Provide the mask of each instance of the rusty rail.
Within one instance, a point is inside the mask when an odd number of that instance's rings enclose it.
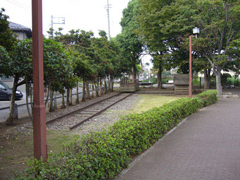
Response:
[[[81,108],[65,114],[61,116],[47,121],[46,123],[49,124],[59,120],[70,115],[72,115],[86,109],[91,107],[97,104],[112,98],[120,95],[122,93],[117,93],[119,94],[116,94],[107,98],[103,99],[91,104]]]
[[[135,93],[132,93],[119,100],[115,102],[103,109],[89,117],[76,124],[73,126],[69,127],[70,130],[73,130],[74,129],[85,122],[98,115],[102,113],[114,105],[125,99],[134,94]]]

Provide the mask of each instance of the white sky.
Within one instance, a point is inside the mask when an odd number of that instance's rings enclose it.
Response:
[[[65,17],[65,24],[59,25],[54,23],[54,29],[57,30],[59,26],[64,28],[64,33],[66,33],[70,30],[75,29],[79,29],[88,31],[92,30],[97,37],[98,33],[98,30],[105,30],[108,34],[108,23],[106,7],[107,3],[107,0],[42,0],[43,4],[43,32],[45,36],[47,32],[51,26],[51,16],[56,17]],[[32,28],[32,21],[31,6],[32,0],[0,0],[0,7],[5,9],[5,13],[10,17],[9,21],[23,25],[27,27]],[[111,37],[114,37],[121,32],[121,27],[119,23],[122,17],[122,13],[123,9],[127,7],[129,0],[109,0],[109,4],[111,5],[110,12],[110,24],[111,32],[110,30]]]

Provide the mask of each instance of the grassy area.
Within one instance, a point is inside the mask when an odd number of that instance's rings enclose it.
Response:
[[[132,113],[139,113],[152,109],[154,107],[160,107],[164,104],[169,103],[176,100],[180,98],[180,97],[171,96],[167,96],[157,95],[147,94],[149,95],[139,95],[141,98],[139,102],[131,109],[128,110],[127,114]]]
[[[68,143],[73,142],[77,139],[79,138],[79,136],[75,134],[70,133],[66,131],[60,131],[48,130],[47,133],[47,137],[48,151],[48,155],[51,156],[52,154],[56,154],[62,151],[63,149],[63,145]]]

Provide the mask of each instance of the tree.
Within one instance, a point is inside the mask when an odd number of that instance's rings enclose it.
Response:
[[[9,27],[9,23],[7,19],[9,18],[8,16],[4,14],[5,9],[4,11],[3,7],[0,11],[0,46],[3,46],[8,51],[14,50],[13,49],[14,45],[17,41],[15,37]]]
[[[240,4],[238,1],[220,0],[198,0],[196,3],[197,10],[195,15],[192,16],[193,19],[197,26],[201,28],[201,34],[199,40],[195,41],[197,50],[209,61],[216,76],[216,83],[218,95],[222,95],[221,76],[221,72],[223,68],[227,65],[227,63],[232,61],[231,56],[228,56],[229,47],[235,39],[239,39],[239,31],[240,23],[239,25],[240,15]]]
[[[230,60],[232,59],[227,55],[228,47],[234,39],[238,38],[239,20],[239,1],[221,0],[199,0],[195,1],[191,0],[162,1],[152,0],[148,1],[144,0],[140,0],[142,9],[140,16],[139,16],[142,21],[139,21],[140,27],[144,33],[145,38],[151,50],[151,46],[156,48],[155,52],[161,50],[162,45],[165,45],[167,53],[168,54],[166,60],[170,62],[170,66],[181,61],[175,61],[178,59],[184,62],[187,58],[188,38],[192,33],[193,26],[200,26],[201,32],[198,39],[193,39],[194,57],[202,61],[200,64],[194,63],[197,70],[204,69],[206,75],[209,77],[210,67],[212,67],[216,76],[218,94],[222,94],[221,85],[221,71]],[[159,45],[157,44],[159,40],[160,37],[160,41]],[[183,67],[188,64],[184,63]]]
[[[16,91],[18,86],[25,84],[27,81],[31,81],[32,79],[32,44],[30,40],[26,39],[26,40],[19,42],[14,46],[13,51],[11,51],[7,56],[7,52],[3,50],[3,48],[0,50],[2,51],[0,54],[4,54],[0,56],[4,56],[5,57],[0,59],[0,69],[1,75],[5,75],[7,77],[13,77],[13,83],[11,100],[9,116],[5,123],[8,125],[12,125],[14,120],[14,111],[15,97]]]
[[[116,38],[120,45],[126,58],[127,59],[131,60],[129,63],[132,68],[133,72],[133,78],[135,81],[136,77],[136,63],[137,65],[139,63],[139,59],[143,50],[142,48],[143,46],[142,40],[139,35],[139,25],[136,19],[136,15],[138,14],[139,9],[139,5],[138,0],[134,0],[130,1],[127,8],[123,10],[123,15],[122,19],[120,23],[122,27],[122,32]]]
[[[91,61],[88,61],[93,53],[91,47],[90,49],[91,41],[92,36],[93,38],[93,34],[91,31],[87,32],[83,30],[72,30],[68,32],[70,33],[64,35],[60,33],[57,33],[57,36],[54,38],[58,41],[62,43],[68,48],[70,49],[70,55],[73,61],[73,63],[75,63],[80,64],[78,63],[83,63],[82,61],[86,60],[86,58],[88,62],[84,63],[85,64],[89,63]],[[87,87],[88,92],[87,90],[86,92],[86,88],[85,84],[87,83],[88,84],[88,79],[85,77],[82,76],[85,74],[79,73],[74,74],[78,76],[78,79],[79,78],[83,79],[83,101],[85,101],[85,92],[90,95],[88,85]],[[79,65],[76,65],[74,70],[74,72],[79,71],[75,69]],[[79,60],[80,57],[80,60],[83,56],[84,57],[81,62]],[[87,68],[91,66],[83,66]],[[81,76],[80,78],[79,76],[80,74]],[[92,72],[91,70],[90,74]]]
[[[107,39],[106,32],[102,31],[99,32],[100,38],[93,38],[92,41],[91,46],[94,52],[94,58],[93,56],[95,68],[97,73],[97,76],[101,79],[106,79],[104,80],[105,86],[105,94],[107,90],[106,77],[108,80],[108,91],[112,91],[113,89],[113,79],[116,77],[120,77],[121,75],[121,68],[119,68],[121,60],[123,60],[119,58],[120,56],[120,50],[117,41],[113,40],[110,41]]]
[[[169,56],[167,56],[171,48],[175,50],[177,50],[176,46],[176,42],[174,48],[170,45],[175,39],[175,37],[173,33],[167,33],[164,31],[164,27],[168,24],[167,23],[166,19],[170,18],[172,14],[171,9],[172,8],[168,8],[168,11],[165,11],[165,7],[169,7],[169,5],[174,1],[165,0],[161,1],[153,0],[150,1],[146,0],[139,0],[140,5],[140,9],[138,14],[137,16],[137,20],[140,25],[140,35],[142,36],[147,47],[148,54],[149,53],[153,58],[152,60],[154,65],[158,70],[158,87],[162,87],[162,70],[165,63],[170,60]]]
[[[235,76],[235,80],[240,74],[240,39],[235,39],[237,40],[234,40],[228,48],[228,55],[231,59],[231,60],[227,65],[225,68],[225,70],[229,70],[230,69],[236,73]]]
[[[44,77],[45,85],[48,85],[49,88],[51,93],[50,94],[50,106],[49,111],[54,111],[53,104],[53,95],[54,91],[62,91],[62,86],[67,80],[72,81],[70,77],[72,76],[73,70],[73,65],[70,56],[67,51],[63,46],[62,44],[52,39],[44,39],[43,42],[43,46],[44,46],[43,50],[44,66]]]

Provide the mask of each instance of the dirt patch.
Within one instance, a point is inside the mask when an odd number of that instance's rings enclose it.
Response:
[[[0,179],[8,179],[12,177],[13,177],[14,171],[17,171],[22,170],[27,167],[26,164],[28,160],[29,159],[33,157],[33,147],[31,141],[32,143],[32,136],[29,134],[25,134],[17,133],[15,132],[16,128],[20,126],[23,123],[27,121],[28,120],[23,120],[25,121],[20,121],[14,124],[16,125],[9,127],[2,123],[0,125],[0,129],[1,133],[0,138],[0,155],[1,153],[0,160]]]

